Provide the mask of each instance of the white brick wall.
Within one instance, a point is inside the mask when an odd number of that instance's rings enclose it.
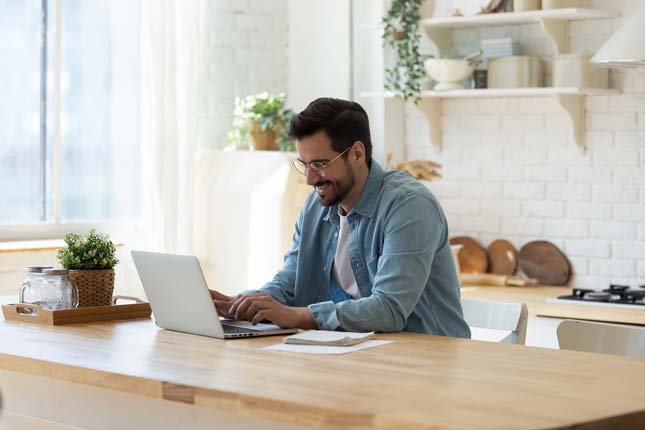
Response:
[[[223,148],[226,144],[225,136],[231,125],[235,97],[250,95],[264,91],[287,92],[288,61],[287,57],[288,39],[288,0],[216,0],[204,2],[203,21],[202,69],[199,120],[199,146],[204,149]]]
[[[427,127],[420,116],[408,115],[407,130],[425,130],[419,142],[417,133],[409,131],[407,145],[428,158],[444,163],[443,180],[427,184],[436,193],[447,214],[452,235],[469,234],[477,237],[485,247],[496,238],[507,238],[518,247],[531,240],[546,239],[556,243],[569,256],[574,272],[573,285],[603,289],[610,281],[645,285],[645,131],[645,70],[611,70],[610,85],[621,90],[619,95],[585,97],[587,153],[582,154],[569,137],[569,128],[556,101],[549,97],[527,98],[451,99],[443,104],[442,123],[450,127],[444,133],[444,151],[458,156],[445,156],[428,143]],[[479,37],[518,37],[526,54],[546,57],[553,54],[553,48],[536,24],[517,27],[456,31],[459,52],[467,53],[478,48]],[[595,51],[617,26],[617,21],[605,21],[575,22],[571,24],[571,47],[575,50]],[[592,7],[622,7],[627,1],[591,0]]]

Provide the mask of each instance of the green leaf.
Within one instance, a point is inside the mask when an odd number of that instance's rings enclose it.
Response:
[[[420,15],[419,10],[423,0],[392,0],[389,10],[382,21],[384,25],[383,45],[395,50],[397,57],[396,65],[386,70],[385,90],[394,90],[397,96],[407,100],[413,97],[416,104],[419,100],[420,90],[420,82],[425,75],[422,60],[418,49],[421,37],[420,32]],[[404,75],[400,73],[401,68],[405,71]]]
[[[57,257],[61,265],[66,268],[72,270],[92,270],[111,269],[119,262],[115,255],[116,251],[113,242],[110,240],[108,235],[97,233],[93,228],[86,237],[71,233],[65,236],[64,241],[69,246],[58,251]]]
[[[285,109],[285,99],[286,97],[284,93],[272,93],[265,92],[254,95],[251,95],[244,98],[235,98],[234,117],[232,127],[227,134],[227,139],[230,148],[236,149],[240,148],[247,147],[250,139],[250,131],[253,123],[258,123],[262,131],[269,129],[277,129],[280,133],[278,143],[281,150],[286,151],[295,151],[295,143],[287,137],[286,133],[288,125],[295,113],[290,109]]]

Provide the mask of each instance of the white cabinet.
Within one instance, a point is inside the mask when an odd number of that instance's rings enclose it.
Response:
[[[210,287],[231,295],[245,289],[256,289],[268,282],[283,265],[284,254],[291,246],[295,222],[311,187],[306,185],[304,177],[296,171],[292,164],[295,154],[275,151],[210,151],[200,154],[195,171],[195,200],[193,226],[193,243]]]

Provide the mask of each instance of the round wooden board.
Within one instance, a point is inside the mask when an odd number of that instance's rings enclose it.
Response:
[[[528,277],[536,278],[541,284],[548,285],[565,285],[569,280],[571,273],[571,266],[566,256],[553,244],[547,241],[534,241],[526,244],[519,250],[519,266]]]
[[[490,263],[489,271],[494,274],[507,275],[512,275],[516,272],[518,264],[518,255],[515,246],[509,241],[503,239],[499,239],[492,242],[487,249],[488,258]]]
[[[458,236],[450,239],[450,245],[462,244],[463,246],[458,255],[458,257],[461,273],[486,273],[488,266],[488,260],[486,251],[475,239],[465,236]]]

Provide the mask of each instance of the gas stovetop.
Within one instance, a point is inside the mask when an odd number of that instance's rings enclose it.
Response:
[[[590,289],[574,288],[571,295],[560,296],[554,299],[546,299],[550,303],[564,303],[581,305],[600,306],[616,308],[633,309],[640,309],[645,310],[645,285],[641,285],[637,288],[630,288],[630,286],[612,284],[609,288],[600,291]]]

